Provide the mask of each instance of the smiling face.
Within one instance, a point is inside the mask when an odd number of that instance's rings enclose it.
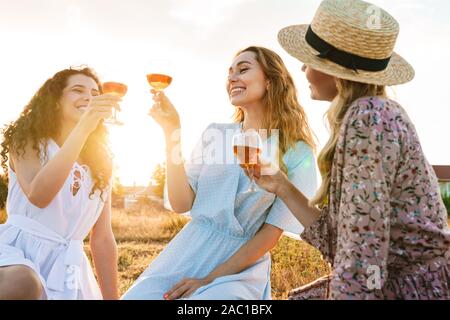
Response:
[[[229,72],[227,84],[227,91],[232,105],[241,107],[244,109],[252,106],[253,105],[261,104],[267,91],[267,82],[263,71],[260,65],[256,59],[255,53],[251,52],[244,52],[235,57],[229,69]]]
[[[311,95],[311,99],[325,101],[331,101],[337,96],[338,92],[336,84],[335,78],[329,75],[325,74],[310,67],[306,65],[302,65],[302,70],[305,74],[307,79],[310,84]]]
[[[63,125],[75,125],[80,120],[81,116],[91,100],[93,96],[96,96],[100,94],[98,86],[95,80],[92,78],[82,74],[77,74],[69,77],[67,81],[67,85],[64,89],[60,98],[59,105],[62,111],[62,121]]]

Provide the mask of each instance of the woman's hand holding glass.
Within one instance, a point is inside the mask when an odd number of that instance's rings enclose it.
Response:
[[[85,110],[80,120],[80,125],[82,125],[86,131],[90,133],[94,131],[97,127],[100,121],[110,118],[112,116],[114,108],[120,111],[120,103],[123,99],[121,97],[114,94],[109,93],[92,97]]]
[[[152,89],[151,92],[153,95],[154,104],[153,105],[149,112],[149,114],[161,127],[166,135],[166,136],[170,136],[174,132],[180,129],[180,118],[178,112],[170,101],[165,95],[164,92]]]
[[[261,188],[265,190],[278,196],[282,193],[284,188],[290,184],[289,180],[285,173],[277,166],[275,166],[272,162],[263,160],[258,155],[258,162],[254,166],[248,167],[241,165],[244,170],[245,174],[257,184]]]

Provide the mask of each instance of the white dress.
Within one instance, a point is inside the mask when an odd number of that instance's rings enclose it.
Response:
[[[0,225],[0,267],[15,265],[25,265],[34,270],[41,280],[45,292],[42,299],[103,299],[91,267],[83,249],[83,241],[87,236],[100,215],[104,205],[98,190],[89,198],[92,187],[92,181],[88,167],[75,163],[69,175],[60,191],[46,208],[41,209],[33,205],[24,194],[13,170],[9,169],[9,179],[7,203],[8,219],[5,224]],[[47,157],[41,144],[41,163],[44,164],[58,152],[59,148],[55,141],[49,139],[47,145]]]

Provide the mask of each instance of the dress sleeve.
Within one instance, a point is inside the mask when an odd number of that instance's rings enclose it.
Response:
[[[197,142],[188,160],[184,163],[185,170],[189,185],[196,194],[197,191],[198,182],[200,175],[204,162],[203,153],[204,155],[205,141],[205,136],[209,130],[214,128],[215,126],[214,124],[210,124],[204,131],[201,136],[201,137]],[[164,205],[166,208],[171,210],[170,203],[168,199],[168,195],[167,184],[164,187]]]
[[[302,240],[303,240],[314,247],[320,251],[324,259],[325,259],[330,263],[332,263],[333,257],[330,247],[331,236],[329,231],[331,223],[329,221],[328,205],[322,208],[321,213],[319,219],[312,224],[302,232],[300,236]]]
[[[200,173],[203,166],[203,133],[201,138],[200,138],[196,145],[191,153],[190,157],[185,163],[185,169],[189,184],[194,192],[195,193],[197,192],[198,178],[199,180]]]
[[[373,107],[370,99],[367,104],[352,109],[344,129],[340,134],[343,135],[342,144],[338,143],[336,150],[342,157],[342,178],[340,190],[340,202],[338,203],[336,252],[333,263],[333,277],[330,284],[330,299],[378,299],[383,297],[381,290],[388,276],[387,261],[389,252],[390,230],[390,217],[391,213],[390,198],[391,189],[396,173],[396,165],[399,161],[400,153],[400,145],[394,119],[387,113]]]
[[[317,173],[314,156],[313,152],[309,146],[303,142],[298,142],[295,147],[290,149],[283,158],[284,162],[287,167],[288,178],[306,197],[311,198],[316,191],[317,185]],[[267,217],[265,222],[284,230],[286,232],[298,235],[302,232],[303,228],[301,224],[295,217],[281,199],[277,197],[274,202]]]

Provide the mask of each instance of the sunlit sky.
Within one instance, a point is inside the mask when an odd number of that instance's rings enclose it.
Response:
[[[296,81],[301,103],[305,109],[321,146],[325,144],[328,134],[322,117],[329,104],[310,100],[307,82],[301,70],[301,64],[282,50],[277,41],[277,31],[288,25],[310,22],[320,1],[316,0],[136,0],[0,0],[0,85],[2,96],[2,108],[0,114],[0,124],[5,124],[17,118],[22,109],[43,82],[59,70],[75,65],[86,64],[95,69],[103,81],[110,80],[124,82],[130,89],[124,99],[119,117],[125,122],[124,127],[111,128],[111,139],[120,178],[123,184],[147,185],[156,164],[164,161],[165,149],[162,131],[152,119],[146,115],[152,103],[145,74],[156,70],[155,61],[166,60],[171,64],[167,67],[174,80],[166,92],[179,111],[182,121],[184,155],[187,157],[204,128],[211,122],[230,122],[233,111],[225,91],[227,71],[233,57],[238,50],[251,45],[261,45],[272,49],[281,55]],[[417,76],[411,83],[394,88],[396,98],[405,108],[416,127],[429,162],[433,164],[450,164],[449,126],[450,122],[450,80],[450,2],[446,0],[374,0],[370,2],[385,8],[399,21],[401,28],[396,50],[414,66]]]

